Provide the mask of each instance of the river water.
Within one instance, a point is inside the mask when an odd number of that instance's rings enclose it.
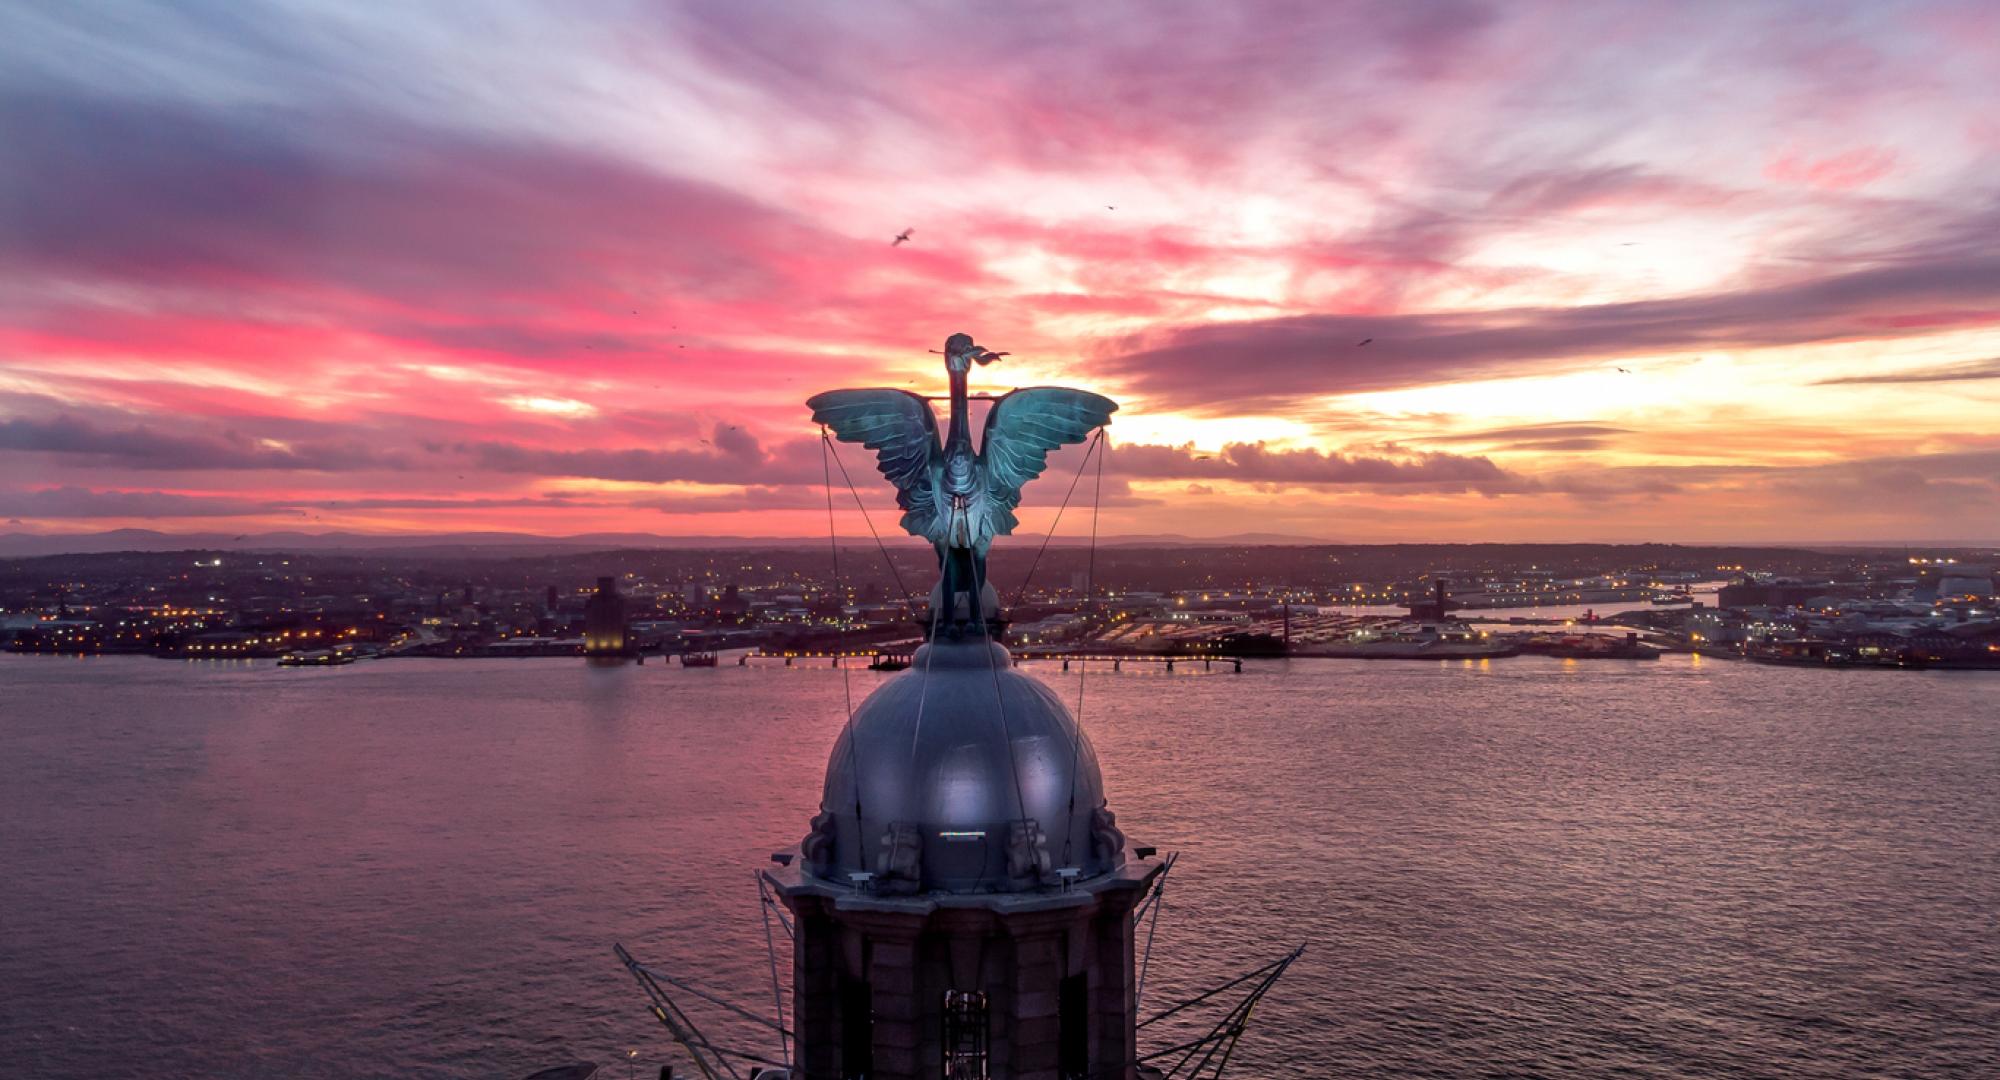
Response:
[[[1230,1070],[1237,1076],[2000,1076],[2000,673],[1816,672],[1673,656],[1656,662],[1252,662],[1241,675],[1140,671],[1087,675],[1084,712],[1121,825],[1135,841],[1181,852],[1160,922],[1146,1004],[1154,1007],[1305,943],[1309,949],[1259,1010]],[[843,710],[843,675],[823,668],[595,668],[567,660],[396,660],[314,671],[245,663],[0,657],[0,1075],[28,1077],[510,1077],[582,1057],[648,1076],[677,1058],[611,953],[611,942],[768,1012],[769,976],[752,872],[802,835]],[[1079,676],[1028,665],[1073,700]],[[856,700],[884,675],[850,672]],[[743,1043],[755,1034],[717,1021],[714,1035]]]

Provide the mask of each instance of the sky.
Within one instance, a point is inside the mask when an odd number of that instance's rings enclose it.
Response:
[[[1086,480],[1058,529],[1118,535],[1274,533],[1339,541],[1939,542],[2000,539],[2000,4],[1970,3],[1164,2],[1066,4],[101,2],[0,1],[0,532],[646,532],[667,535],[826,536],[825,458],[803,400],[821,389],[876,385],[940,392],[942,341],[959,330],[1010,356],[974,373],[974,390],[1072,384],[1116,398],[1100,490]],[[1084,461],[1071,448],[1027,492],[1022,531],[1045,531]],[[880,528],[893,528],[889,493],[859,446],[839,456]],[[867,527],[835,470],[837,533],[865,540]]]

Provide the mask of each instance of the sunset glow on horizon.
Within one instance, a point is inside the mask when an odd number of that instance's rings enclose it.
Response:
[[[944,337],[962,330],[1009,357],[972,375],[974,392],[1056,382],[1115,397],[1100,532],[1204,537],[1258,532],[1346,541],[1994,541],[2000,526],[2000,8],[1988,3],[984,5],[951,14],[880,4],[349,5],[14,5],[0,10],[0,532],[170,531],[824,536],[821,443],[802,402],[824,388],[879,385],[940,392]],[[1072,447],[1029,492],[1022,530],[1044,530],[1083,454]],[[883,527],[890,498],[858,446],[842,458]],[[843,488],[843,533],[866,537]]]

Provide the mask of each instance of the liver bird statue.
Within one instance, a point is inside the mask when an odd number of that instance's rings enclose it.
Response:
[[[997,594],[986,577],[986,557],[993,538],[1013,531],[1022,488],[1045,470],[1050,451],[1081,442],[1107,423],[1118,405],[1102,395],[1070,388],[1034,387],[1015,390],[996,399],[987,415],[978,449],[972,445],[967,378],[973,364],[986,365],[1005,355],[978,347],[969,335],[959,333],[948,338],[943,352],[950,381],[948,429],[940,442],[935,414],[927,397],[895,388],[844,389],[819,394],[808,401],[814,419],[841,441],[859,444],[876,453],[879,471],[897,486],[902,528],[933,543],[940,562],[941,578],[931,597],[930,625],[990,620],[998,616]]]

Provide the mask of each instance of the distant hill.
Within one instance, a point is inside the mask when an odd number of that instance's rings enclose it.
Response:
[[[170,533],[144,529],[122,529],[88,533],[62,534],[0,533],[0,557],[194,550],[265,552],[382,552],[446,554],[457,551],[493,556],[626,549],[784,548],[825,545],[824,537],[667,536],[645,533],[591,533],[552,537],[521,533],[487,532],[388,535],[345,532],[311,533],[291,531],[244,534],[208,533]],[[1099,537],[1099,546],[1146,547],[1205,545],[1251,546],[1332,544],[1332,540],[1267,533],[1248,533],[1217,537],[1194,538],[1171,534]],[[1088,537],[1061,535],[1050,541],[1054,546],[1088,544]],[[1018,534],[1014,544],[1040,544],[1040,534]],[[916,544],[921,542],[901,536],[884,539],[890,543]],[[842,544],[867,542],[847,535]]]
[[[64,534],[0,533],[0,558],[28,558],[53,555],[200,550],[281,553],[415,554],[441,556],[514,557],[619,550],[789,549],[826,546],[826,537],[664,536],[659,534],[599,532],[556,537],[503,531],[388,535],[348,532],[172,533],[143,529],[121,529],[89,533]],[[1343,541],[1276,533],[1242,533],[1199,538],[1178,534],[1142,534],[1099,537],[1098,547],[1135,549],[1177,547],[1395,547],[1444,551],[1502,547],[1526,549],[1576,547],[1579,543],[1379,543],[1355,545]],[[1907,544],[1851,541],[1667,544],[1663,546],[1706,549],[1854,551],[1903,549]],[[1922,550],[1974,552],[1996,548],[1996,541],[1925,541]],[[1055,548],[1089,544],[1089,536],[1064,532],[1049,542]],[[1023,534],[1013,536],[1006,546],[1018,550],[1040,546],[1042,534]],[[923,541],[901,535],[882,537],[892,547],[923,547]],[[843,534],[842,546],[870,546],[868,537]],[[1662,544],[1581,544],[1587,546],[1638,548]]]

